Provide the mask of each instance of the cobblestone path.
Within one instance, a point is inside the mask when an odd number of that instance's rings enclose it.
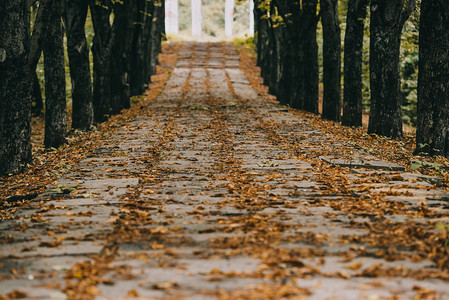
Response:
[[[405,172],[401,166],[386,162],[318,131],[296,114],[277,104],[259,97],[239,67],[239,54],[232,45],[223,43],[185,43],[180,47],[177,65],[162,94],[150,104],[146,115],[138,116],[75,169],[19,213],[17,219],[0,223],[0,295],[47,299],[53,298],[118,299],[140,297],[150,299],[259,299],[264,298],[327,299],[449,299],[447,247],[448,239],[437,227],[447,223],[449,194],[435,187],[437,179]]]

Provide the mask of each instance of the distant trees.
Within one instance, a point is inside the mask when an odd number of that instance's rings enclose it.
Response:
[[[318,47],[316,39],[317,24],[319,19],[317,15],[317,0],[305,0],[301,3],[287,0],[274,0],[270,2],[259,0],[254,2],[256,37],[256,46],[258,53],[258,64],[261,68],[264,81],[269,87],[271,92],[276,95],[281,103],[297,108],[306,110],[318,114],[318,90],[319,80],[318,57]]]
[[[130,96],[143,93],[156,68],[157,56],[161,49],[161,41],[164,28],[164,2],[160,0],[126,0],[122,1],[98,0],[61,1],[57,0],[0,0],[0,107],[0,175],[21,172],[31,161],[30,123],[32,98],[36,103],[36,112],[40,111],[40,89],[36,74],[36,67],[42,52],[44,56],[45,94],[45,147],[57,147],[64,143],[67,130],[64,53],[63,48],[63,35],[65,26],[67,38],[67,47],[72,85],[72,127],[76,129],[89,130],[94,123],[105,121],[110,115],[130,106]],[[95,34],[92,49],[89,49],[85,33],[85,26],[89,6]],[[30,2],[35,12],[33,32],[30,38]],[[89,50],[93,52],[93,82],[91,76]]]
[[[317,0],[289,1],[285,0],[257,0],[254,7],[257,62],[261,69],[261,74],[271,93],[277,97],[280,103],[318,114],[318,81],[317,22],[321,18],[323,45],[323,99],[322,116],[327,119],[339,121],[348,126],[362,126],[362,66],[364,30],[368,6],[370,10],[370,40],[369,63],[370,91],[370,108],[368,132],[393,138],[402,138],[402,103],[400,67],[400,48],[404,25],[415,10],[417,0],[320,0],[317,13]],[[449,155],[449,70],[449,2],[442,0],[421,0],[421,11],[418,96],[417,152]],[[344,42],[344,97],[341,101],[341,48],[338,4],[347,5],[345,41]]]
[[[269,91],[278,97],[280,103],[312,112],[318,113],[318,60],[316,40],[318,18],[321,18],[323,29],[323,107],[322,114],[324,118],[339,121],[341,113],[340,83],[341,79],[339,27],[338,2],[347,4],[346,27],[344,46],[344,90],[342,124],[349,126],[362,126],[362,66],[364,27],[368,5],[370,9],[370,114],[368,132],[394,138],[402,138],[402,101],[399,59],[402,31],[405,23],[415,9],[416,0],[321,0],[318,14],[316,0],[291,1],[283,0],[257,0],[254,7],[257,58],[265,83],[269,85]],[[449,53],[449,2],[442,0],[421,0],[421,6],[418,93],[417,152],[449,156]]]

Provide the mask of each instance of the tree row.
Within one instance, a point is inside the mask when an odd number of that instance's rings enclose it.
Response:
[[[403,138],[401,100],[400,55],[401,37],[404,25],[415,9],[420,9],[419,52],[417,145],[416,152],[449,156],[449,2],[445,0],[405,0],[304,0],[300,1],[282,0],[255,0],[255,21],[257,57],[263,78],[271,93],[275,95],[282,104],[318,114],[319,98],[319,74],[317,34],[318,24],[321,20],[323,43],[322,53],[323,67],[323,88],[322,117],[329,120],[340,121],[347,126],[362,126],[362,85],[363,43],[366,20],[369,15],[369,38],[370,106],[368,132],[392,138]],[[346,29],[343,44],[341,38],[339,7],[343,3],[347,5],[346,18]],[[342,53],[344,49],[343,69],[342,67]]]
[[[65,73],[64,34],[66,39],[72,89],[72,129],[89,130],[96,123],[105,121],[110,115],[119,113],[122,109],[130,107],[130,97],[143,93],[156,70],[157,56],[161,49],[161,42],[164,32],[164,1],[158,0],[37,0],[1,0],[0,6],[0,175],[20,172],[32,161],[31,148],[31,119],[32,103],[38,103],[34,110],[42,110],[42,97],[36,70],[39,59],[43,54],[45,83],[45,133],[44,142],[46,147],[58,147],[66,142],[67,126],[67,107]],[[85,30],[88,12],[93,22],[94,36],[91,50],[87,42]],[[93,77],[90,68],[90,50],[93,58]],[[31,11],[34,11],[34,23],[30,23]]]

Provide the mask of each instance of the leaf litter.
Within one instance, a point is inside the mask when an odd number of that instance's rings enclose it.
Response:
[[[137,159],[147,166],[134,172],[125,165],[115,164],[114,168],[123,167],[122,176],[138,176],[138,184],[121,197],[120,211],[109,218],[110,231],[89,238],[106,243],[101,252],[73,265],[65,274],[64,292],[70,299],[91,299],[107,292],[121,281],[129,282],[122,297],[182,298],[193,293],[220,299],[305,299],[323,288],[323,284],[307,285],[300,283],[315,279],[325,283],[327,279],[353,281],[360,295],[376,295],[379,289],[388,291],[390,278],[404,278],[418,283],[433,279],[446,283],[449,279],[449,239],[447,229],[447,174],[433,169],[421,169],[422,174],[440,177],[437,183],[428,183],[417,171],[397,172],[378,170],[365,172],[330,164],[320,159],[322,155],[336,154],[349,157],[362,148],[389,161],[408,165],[412,159],[413,141],[407,137],[403,142],[363,134],[362,130],[342,127],[303,112],[280,110],[261,84],[253,59],[248,51],[240,50],[241,67],[265,104],[240,98],[227,70],[226,78],[231,96],[217,96],[213,68],[209,65],[213,54],[236,51],[227,44],[206,44],[205,48],[191,44],[190,67],[198,57],[210,68],[189,73],[181,89],[181,95],[163,116],[159,116],[158,135],[145,155]],[[51,161],[72,154],[69,165],[75,165],[81,160],[83,151],[96,151],[118,128],[122,128],[138,114],[155,115],[135,106],[123,116],[113,118],[97,132],[89,133],[75,143],[81,146],[78,151],[69,147],[42,154],[40,161]],[[24,175],[6,179],[10,183],[16,181],[15,186],[2,189],[4,195],[40,191],[59,176],[35,175],[33,180]],[[417,283],[402,292],[417,299],[442,299],[449,295]],[[42,212],[33,214],[34,223],[45,223],[46,218],[58,208],[42,203]],[[256,267],[228,268],[216,264],[223,259],[230,262],[240,258],[244,263],[258,262]],[[39,242],[42,247],[61,247],[70,236],[59,236],[58,232],[50,235],[55,240]],[[154,278],[151,269],[172,271],[181,277],[165,278]],[[257,110],[265,105],[280,112],[279,121]],[[301,169],[297,166],[283,169],[290,159],[308,163],[312,168]],[[206,74],[204,84],[192,93],[192,85],[201,78],[203,70]],[[199,279],[198,285],[191,286],[179,279],[183,276]],[[18,207],[4,209],[3,219],[10,219]],[[90,217],[96,211],[83,211],[66,217]],[[14,291],[1,297],[8,299],[27,294],[26,292]],[[243,283],[230,289],[223,284],[239,278]],[[252,140],[256,141],[256,150],[239,150]],[[124,153],[99,154],[110,159],[128,154]],[[154,101],[155,96],[148,95],[141,106]],[[216,283],[220,288],[207,288],[206,282]],[[198,271],[192,265],[200,268],[204,260],[208,266]],[[436,158],[439,164],[446,165],[444,158]],[[69,190],[68,194],[77,195],[79,189]],[[414,268],[413,263],[424,263],[423,267]],[[388,296],[394,300],[398,295],[393,292]],[[20,184],[23,180],[36,188]],[[438,205],[432,205],[433,199],[439,200]],[[238,123],[248,124],[236,129]],[[371,281],[356,281],[357,277]]]

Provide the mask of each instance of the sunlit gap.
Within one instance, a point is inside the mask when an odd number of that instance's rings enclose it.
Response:
[[[235,38],[248,38],[254,36],[254,16],[253,14],[254,4],[253,0],[165,0],[165,27],[168,39],[200,40],[229,40]]]

